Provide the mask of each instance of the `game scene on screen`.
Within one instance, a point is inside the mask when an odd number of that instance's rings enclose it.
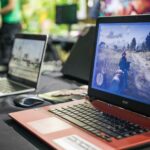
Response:
[[[13,54],[12,52],[12,57],[9,64],[9,74],[13,75],[13,76],[29,80],[33,82],[36,82],[37,80],[40,67],[40,63],[42,58],[43,49],[44,45],[44,41],[30,40],[20,39],[16,39],[14,45]]]
[[[93,74],[92,81],[92,88],[113,94],[128,98],[143,103],[150,104],[150,46],[150,23],[113,23],[109,24],[105,23],[99,25],[95,58]]]

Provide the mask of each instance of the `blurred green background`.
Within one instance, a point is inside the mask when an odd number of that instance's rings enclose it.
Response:
[[[59,26],[55,24],[55,8],[56,4],[64,4],[77,3],[78,0],[19,0],[21,1],[22,17],[22,24],[23,32],[40,33],[49,33],[49,32],[57,34],[57,33],[60,34],[66,31],[67,27],[68,26],[64,25]]]

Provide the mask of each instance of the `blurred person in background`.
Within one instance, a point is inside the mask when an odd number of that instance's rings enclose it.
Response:
[[[91,7],[89,12],[89,16],[93,19],[96,19],[100,14],[100,8],[101,8],[100,4],[100,0],[93,0],[92,5],[90,3],[91,6],[89,7]]]
[[[1,7],[0,10],[0,14],[2,18],[2,23],[0,30],[0,72],[6,72],[8,67],[8,63],[11,55],[13,42],[15,34],[21,31],[21,15],[20,4],[20,0],[0,0]]]
[[[89,16],[94,19],[95,19],[100,16],[105,16],[104,12],[105,10],[106,5],[105,4],[105,0],[93,0],[93,4],[91,8],[90,7]]]

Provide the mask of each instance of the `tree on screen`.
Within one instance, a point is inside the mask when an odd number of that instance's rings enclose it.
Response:
[[[146,38],[146,46],[149,51],[150,51],[150,33],[149,33]]]
[[[136,39],[134,37],[131,42],[130,48],[132,49],[130,50],[135,50],[136,46]]]

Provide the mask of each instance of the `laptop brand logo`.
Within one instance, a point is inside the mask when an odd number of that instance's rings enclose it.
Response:
[[[128,104],[128,102],[124,100],[121,102],[126,105]]]

